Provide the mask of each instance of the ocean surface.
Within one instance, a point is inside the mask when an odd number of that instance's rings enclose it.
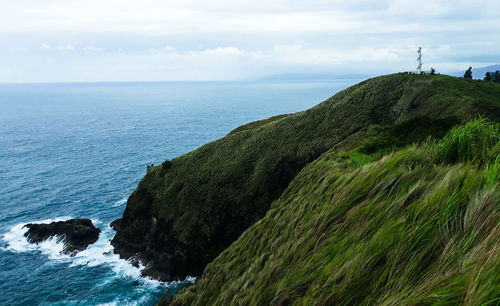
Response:
[[[114,234],[108,224],[122,215],[128,195],[132,192],[146,171],[146,165],[174,158],[222,136],[239,125],[279,114],[305,110],[359,80],[344,80],[331,82],[257,83],[219,82],[213,83],[99,83],[77,84],[0,84],[0,238],[0,305],[153,305],[169,287],[178,288],[183,282],[165,283],[141,277],[140,270],[111,252],[110,240]],[[61,254],[62,246],[56,239],[29,245],[24,236],[26,223],[64,220],[70,218],[90,218],[102,231],[98,242],[73,257]],[[183,281],[192,283],[192,277]]]

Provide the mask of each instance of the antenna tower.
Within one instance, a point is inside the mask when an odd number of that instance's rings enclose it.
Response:
[[[418,74],[421,74],[422,72],[422,51],[421,53],[422,48],[420,46],[417,52],[418,54],[417,60],[418,64],[417,69]]]

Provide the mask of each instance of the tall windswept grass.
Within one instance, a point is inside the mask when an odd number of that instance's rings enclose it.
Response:
[[[468,161],[485,163],[490,155],[490,151],[500,140],[500,124],[491,122],[481,118],[479,118],[459,127],[453,129],[436,145],[435,156],[436,162],[441,163],[467,162]]]
[[[119,230],[113,239],[113,245],[126,256],[136,253],[147,259],[149,267],[172,279],[183,279],[188,275],[199,276],[208,264],[237,239],[246,229],[264,216],[303,168],[331,149],[349,154],[330,163],[342,163],[342,173],[363,168],[385,155],[414,143],[420,143],[428,137],[439,140],[455,125],[464,123],[481,115],[493,121],[500,121],[500,85],[489,82],[468,82],[463,79],[440,75],[411,75],[402,73],[373,78],[342,91],[309,110],[293,114],[274,117],[247,124],[234,130],[228,135],[164,164],[151,168],[128,199]],[[347,210],[350,203],[363,201],[355,192],[366,190],[369,182],[363,181],[344,204]],[[322,191],[333,188],[327,180],[318,186],[311,181],[303,181],[311,188],[318,187],[323,196],[329,197]],[[449,216],[462,211],[462,206],[450,203]],[[468,153],[470,159],[483,144]],[[450,148],[449,161],[456,154]],[[448,155],[447,150],[442,147],[441,154]],[[459,221],[455,220],[448,225],[452,227]],[[390,179],[385,187],[390,190]],[[420,166],[407,161],[413,167]],[[318,168],[318,176],[324,175]]]
[[[485,168],[485,174],[486,182],[488,186],[492,186],[498,181],[500,181],[500,156],[497,156],[494,162],[490,164],[487,164]]]
[[[195,285],[184,289],[170,300],[162,300],[171,305],[500,305],[500,153],[499,125],[479,118],[453,129],[439,141],[430,140],[406,146],[387,153],[385,146],[370,154],[360,153],[358,147],[345,151],[330,150],[302,170],[278,200],[274,202],[270,211],[209,265]]]

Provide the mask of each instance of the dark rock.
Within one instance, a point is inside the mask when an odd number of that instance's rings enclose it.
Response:
[[[153,268],[147,267],[141,271],[141,275],[144,277],[148,277],[159,280],[166,281],[169,279],[169,274],[162,273],[162,272],[158,270]]]
[[[118,231],[119,231],[121,222],[122,219],[120,218],[121,219],[117,219],[111,222],[109,225],[113,230]]]
[[[30,243],[39,243],[53,236],[57,236],[58,241],[63,241],[65,246],[64,245],[63,253],[73,256],[79,251],[85,250],[89,245],[97,241],[101,230],[95,227],[89,219],[69,219],[71,220],[53,222],[49,224],[42,224],[30,223],[24,226],[29,229],[24,235]]]

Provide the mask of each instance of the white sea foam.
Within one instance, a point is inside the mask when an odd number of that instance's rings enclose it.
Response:
[[[116,202],[111,206],[113,207],[118,207],[123,205],[126,204],[128,198],[124,198]]]
[[[134,306],[138,305],[142,305],[146,302],[149,297],[146,295],[144,295],[136,301],[132,301],[126,298],[118,298],[108,303],[99,304],[96,306],[110,306],[125,305]]]
[[[120,258],[119,255],[113,253],[113,248],[110,242],[114,232],[108,225],[104,226],[98,240],[93,244],[89,245],[87,249],[79,252],[73,257],[62,253],[65,244],[55,237],[45,240],[37,244],[29,243],[24,235],[28,229],[23,227],[28,223],[14,225],[8,232],[3,235],[3,240],[7,243],[6,251],[21,252],[33,252],[38,251],[46,255],[51,259],[66,262],[71,266],[87,266],[92,267],[101,265],[105,265],[109,266],[117,277],[136,279],[147,285],[155,287],[162,285],[165,286],[177,285],[184,282],[193,283],[196,279],[193,277],[188,277],[182,282],[177,281],[168,283],[164,283],[141,275],[141,271],[145,267],[139,263],[139,267],[134,266],[131,262]],[[30,222],[31,223],[47,223],[71,219],[71,217],[61,217],[56,219],[52,219]],[[98,224],[103,223],[99,220],[92,220],[94,224]]]
[[[8,232],[3,235],[3,239],[7,244],[5,250],[17,252],[22,252],[39,251],[48,256],[52,259],[59,259],[65,257],[61,253],[65,245],[55,237],[45,240],[37,244],[29,243],[24,235],[28,229],[24,227],[27,223],[21,223],[23,224],[18,224],[12,227],[9,232]],[[56,221],[61,221],[71,219],[71,217],[61,217],[54,219],[48,219],[31,222],[28,223],[50,223]]]

